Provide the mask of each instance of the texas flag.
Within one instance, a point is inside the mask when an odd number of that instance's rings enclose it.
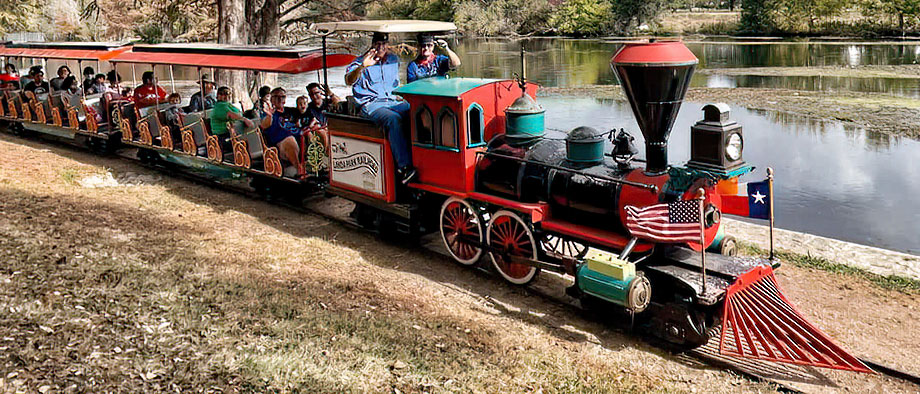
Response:
[[[722,195],[722,213],[727,214],[762,219],[769,219],[770,209],[770,198],[768,181],[765,180],[760,182],[747,183],[746,188],[742,188],[739,184],[739,191],[746,189],[746,194],[738,195]]]

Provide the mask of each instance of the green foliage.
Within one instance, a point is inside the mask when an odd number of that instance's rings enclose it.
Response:
[[[668,4],[670,0],[613,0],[614,28],[617,33],[627,34],[631,33],[643,25],[653,23]]]
[[[451,0],[389,0],[378,2],[370,6],[368,10],[368,17],[372,19],[416,19],[450,21],[453,17],[453,6]]]
[[[578,36],[595,36],[606,32],[612,17],[613,6],[606,0],[570,0],[560,6],[553,15],[550,20],[550,25],[554,27],[557,32],[567,35]]]
[[[164,41],[164,29],[159,23],[149,23],[135,28],[134,33],[139,37],[141,42],[152,44],[160,43]]]

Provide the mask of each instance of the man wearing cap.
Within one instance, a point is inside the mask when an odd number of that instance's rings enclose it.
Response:
[[[418,56],[408,65],[407,72],[407,82],[413,82],[417,80],[435,76],[445,76],[449,70],[455,69],[460,66],[460,57],[450,49],[446,41],[442,39],[438,40],[434,40],[433,36],[429,34],[418,34]],[[447,54],[435,55],[435,45]]]
[[[215,82],[209,79],[208,74],[204,74],[201,80],[201,84],[203,87],[204,95],[204,99],[202,99],[201,91],[195,93],[191,96],[189,104],[189,112],[198,112],[213,108],[217,100],[215,92]]]
[[[393,92],[399,84],[399,58],[394,54],[389,52],[387,46],[388,34],[375,32],[372,39],[372,46],[364,55],[359,57],[346,68],[345,83],[352,86],[354,98],[360,106],[362,115],[368,117],[385,130],[397,165],[397,172],[402,183],[408,183],[418,174],[412,165],[411,152],[404,130],[404,124],[410,108],[408,102],[397,100]]]

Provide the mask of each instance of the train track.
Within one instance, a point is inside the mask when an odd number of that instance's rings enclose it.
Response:
[[[803,391],[795,386],[796,382],[825,385],[830,385],[834,383],[814,368],[747,359],[741,359],[722,356],[718,350],[718,335],[713,335],[709,343],[699,348],[686,352],[676,354],[677,359],[689,364],[700,363],[730,371],[754,381],[764,382],[774,385],[779,392],[798,393]],[[315,202],[328,200],[319,192],[302,200],[298,203],[284,198],[274,198],[258,193],[248,186],[221,182],[213,177],[204,176],[185,171],[170,171],[172,166],[139,160],[137,154],[138,148],[120,149],[114,156],[129,160],[146,168],[176,176],[225,191],[229,191],[251,198],[268,202],[299,213],[315,215],[359,231],[374,232],[359,225],[347,216],[333,214],[323,209],[314,208]],[[532,295],[568,308],[573,308],[584,317],[596,321],[599,316],[584,308],[576,299],[566,296],[560,297],[534,287],[527,286],[522,289]],[[863,358],[859,359],[879,374],[902,380],[920,386],[920,376]],[[437,242],[420,243],[424,251],[442,257],[451,258],[446,250]],[[475,273],[495,278],[495,276],[486,264],[479,263],[472,267]],[[663,346],[645,338],[649,344],[663,350],[670,351],[667,346]],[[74,147],[73,143],[62,143],[56,141],[60,146]],[[629,327],[619,327],[624,331],[629,331]]]

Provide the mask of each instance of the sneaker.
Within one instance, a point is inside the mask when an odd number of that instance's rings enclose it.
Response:
[[[418,176],[418,172],[414,167],[410,166],[405,166],[407,167],[400,168],[397,172],[400,177],[402,184],[406,185],[413,181]]]

